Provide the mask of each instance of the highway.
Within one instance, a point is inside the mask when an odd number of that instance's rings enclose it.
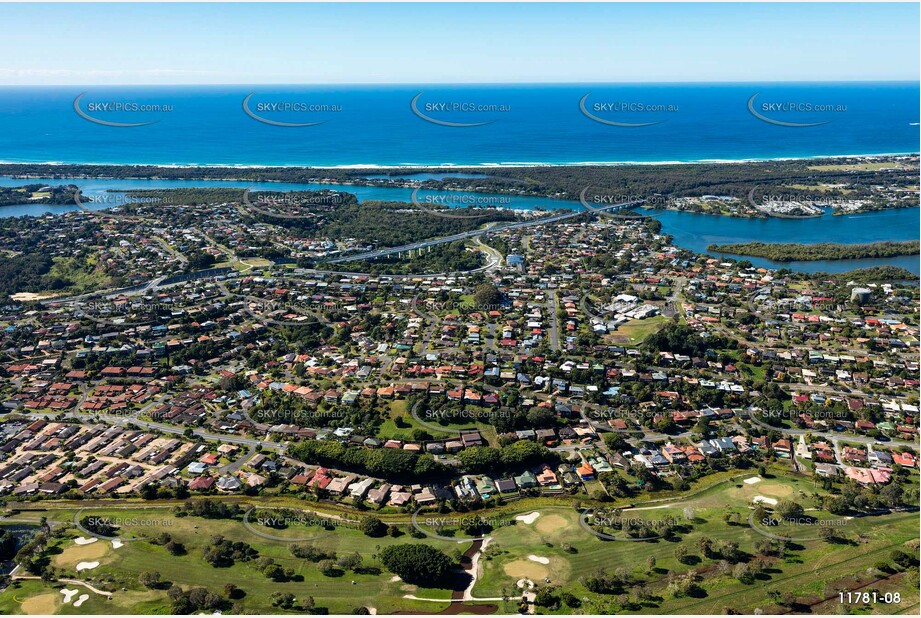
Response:
[[[440,237],[396,247],[384,248],[362,253],[358,253],[320,260],[324,263],[339,263],[360,260],[374,259],[452,242],[480,236],[486,233],[492,233],[510,229],[522,228],[555,223],[584,215],[588,210],[578,210],[536,219],[492,226],[487,228],[481,228],[448,236]],[[593,209],[594,213],[613,212],[629,209],[639,205],[642,201],[632,201],[598,207]]]

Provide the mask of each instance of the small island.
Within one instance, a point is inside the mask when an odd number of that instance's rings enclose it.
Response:
[[[759,242],[720,244],[712,244],[706,249],[711,252],[766,258],[778,262],[832,260],[879,258],[919,254],[919,241],[907,241],[897,242],[888,241],[881,242],[858,244],[824,243],[807,244],[791,243],[765,243]]]

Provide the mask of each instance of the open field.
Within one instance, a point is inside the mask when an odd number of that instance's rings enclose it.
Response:
[[[792,189],[807,191],[818,191],[823,193],[836,190],[846,195],[847,194],[855,192],[850,189],[841,189],[841,188],[823,184],[814,184],[810,185],[804,184],[792,184],[787,186]]]
[[[668,322],[668,318],[661,315],[657,315],[652,317],[640,320],[633,320],[619,327],[613,335],[613,339],[618,343],[625,345],[637,345],[642,342],[645,338],[661,329]]]
[[[414,418],[408,409],[406,400],[391,401],[389,418],[380,425],[376,433],[377,437],[383,440],[391,439],[404,440],[412,440],[416,430],[425,431],[437,439],[448,439],[458,436],[462,430],[473,428],[479,431],[481,435],[489,444],[493,445],[497,443],[496,431],[494,425],[473,419],[458,423],[443,423],[438,419],[430,420],[424,425]],[[401,417],[406,427],[396,427],[396,417]],[[424,410],[420,411],[421,417],[425,421]]]
[[[833,164],[808,166],[808,169],[819,171],[877,171],[885,169],[900,169],[904,166],[899,162],[887,161],[867,161],[869,162]]]

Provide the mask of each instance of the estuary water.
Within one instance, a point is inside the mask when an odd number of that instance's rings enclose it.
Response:
[[[821,242],[864,243],[888,240],[896,241],[917,239],[921,225],[921,209],[911,208],[887,210],[861,214],[834,216],[828,212],[822,217],[803,219],[748,219],[673,211],[641,209],[637,211],[656,217],[663,223],[663,230],[673,236],[676,245],[700,253],[707,253],[708,244],[752,241],[816,243]],[[254,183],[243,181],[51,178],[28,179],[0,177],[0,186],[19,186],[27,184],[76,184],[87,198],[115,190],[121,191],[196,187],[219,188],[251,188],[255,190],[279,192],[327,189],[355,194],[360,201],[377,200],[411,202],[413,189],[397,187],[370,187],[338,184]],[[915,273],[921,272],[918,256],[900,256],[891,258],[780,263],[761,258],[748,258],[754,265],[775,268],[783,267],[804,272],[842,272],[856,268],[884,265],[899,266]],[[474,198],[494,198],[502,207],[529,210],[584,209],[580,202],[542,198],[474,193],[463,194]],[[25,204],[0,207],[0,217],[23,216],[40,216],[47,213],[56,214],[77,210],[77,205],[49,205]],[[419,190],[416,198],[421,201],[427,196],[444,195],[444,192]],[[93,203],[88,199],[87,207],[104,208],[111,206],[111,201]]]

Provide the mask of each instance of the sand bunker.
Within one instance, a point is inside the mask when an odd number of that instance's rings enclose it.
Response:
[[[752,502],[756,504],[764,503],[773,506],[774,506],[779,502],[775,499],[759,495],[753,498]]]
[[[85,570],[90,570],[98,567],[100,563],[97,561],[90,562],[81,562],[76,565],[76,570],[77,572]]]
[[[555,531],[566,527],[568,524],[567,520],[562,515],[549,515],[540,519],[536,525],[537,530],[540,532],[547,533]]]
[[[761,482],[762,479],[759,477],[750,477],[752,478],[745,479],[743,482],[750,485]]]
[[[528,556],[529,560],[545,565],[550,563],[549,558],[543,557],[532,554]]]
[[[548,576],[549,570],[546,566],[527,560],[515,560],[504,564],[503,569],[507,575],[516,578],[524,578],[534,580],[542,580]]]
[[[540,517],[540,513],[536,511],[525,515],[519,515],[515,517],[515,521],[520,521],[526,524],[531,524],[535,521]]]
[[[535,585],[533,581],[525,578],[521,578],[516,583],[516,587],[524,589],[533,589]]]
[[[65,604],[70,604],[71,600],[74,595],[78,594],[79,591],[75,589],[71,590],[71,589],[64,588],[59,591],[64,595],[63,602]]]
[[[76,545],[86,545],[97,542],[98,538],[95,537],[87,538],[81,536],[75,539],[74,541]]]
[[[122,541],[117,539],[114,539],[111,541],[113,549],[117,549],[123,546],[124,544]]]
[[[89,595],[87,594],[83,594],[73,603],[74,607],[80,607],[85,601],[89,599]]]

